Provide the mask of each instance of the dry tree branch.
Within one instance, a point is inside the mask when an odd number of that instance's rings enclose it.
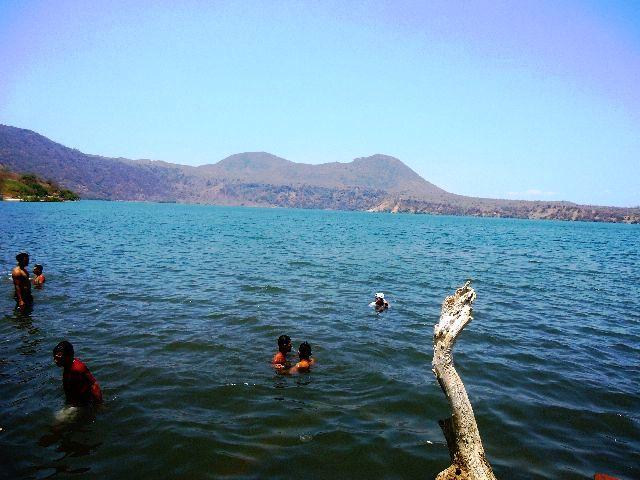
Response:
[[[450,404],[452,416],[439,422],[445,436],[451,458],[452,465],[437,475],[436,480],[495,480],[496,478],[486,457],[472,407],[462,381],[453,365],[452,350],[458,336],[472,318],[472,305],[477,295],[467,281],[464,286],[456,290],[455,294],[446,298],[443,303],[439,322],[434,329],[434,354],[432,368],[437,379]]]

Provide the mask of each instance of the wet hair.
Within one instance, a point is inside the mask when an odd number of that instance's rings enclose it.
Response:
[[[301,343],[299,347],[299,355],[300,359],[303,359],[308,360],[312,354],[311,350],[311,346],[308,342],[304,341],[306,342]]]
[[[29,254],[27,252],[23,251],[21,252],[19,252],[16,256],[16,261],[21,262],[21,258],[22,260],[24,257],[28,258],[29,256]]]
[[[285,346],[291,342],[291,338],[287,335],[281,335],[278,339],[278,344],[279,350],[283,350]]]
[[[35,264],[34,266],[34,270],[39,269],[41,271],[43,270],[43,266],[40,264]]]
[[[54,347],[53,352],[54,357],[58,352],[62,352],[64,356],[68,356],[73,357],[74,355],[74,350],[73,345],[69,342],[65,340],[60,342]]]

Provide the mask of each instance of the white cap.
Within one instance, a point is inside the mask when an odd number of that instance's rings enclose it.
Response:
[[[384,293],[380,292],[379,292],[375,294],[375,297],[378,298],[384,299]]]

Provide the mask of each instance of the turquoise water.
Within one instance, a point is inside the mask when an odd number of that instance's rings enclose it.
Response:
[[[81,201],[61,204],[0,203],[1,236],[0,331],[0,478],[220,478],[399,479],[432,478],[449,464],[447,449],[437,421],[450,413],[430,368],[433,330],[443,299],[469,278],[477,292],[474,320],[459,339],[454,357],[471,399],[489,460],[500,479],[589,478],[598,470],[625,479],[640,479],[640,226],[623,225],[270,209]],[[64,404],[60,370],[52,363],[51,348],[66,337],[102,385],[106,404],[94,415],[85,412],[72,419],[60,419]],[[44,263],[47,285],[35,293],[35,308],[28,318],[14,315],[10,272],[17,250],[28,249],[32,263]],[[275,375],[268,363],[281,333],[290,334],[295,345],[306,339],[312,344],[317,365],[310,374],[293,377]],[[378,317],[367,305],[377,291],[384,291],[392,308]]]

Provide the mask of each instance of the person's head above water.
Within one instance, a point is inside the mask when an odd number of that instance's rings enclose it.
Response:
[[[299,347],[298,353],[301,360],[309,360],[311,355],[312,355],[311,348],[310,344],[309,343],[305,341],[305,342],[301,343]]]
[[[278,339],[278,348],[280,352],[286,353],[291,351],[292,347],[291,342],[291,338],[287,335],[281,335]]]
[[[70,342],[66,341],[62,341],[54,347],[53,352],[54,361],[58,366],[63,367],[73,362],[74,356],[74,350],[73,346]]]
[[[42,274],[43,270],[43,268],[41,264],[36,264],[33,269],[33,273],[36,275],[38,275]]]
[[[23,252],[18,253],[15,258],[16,258],[16,260],[20,266],[25,266],[29,264],[29,255],[28,253],[23,251]]]

